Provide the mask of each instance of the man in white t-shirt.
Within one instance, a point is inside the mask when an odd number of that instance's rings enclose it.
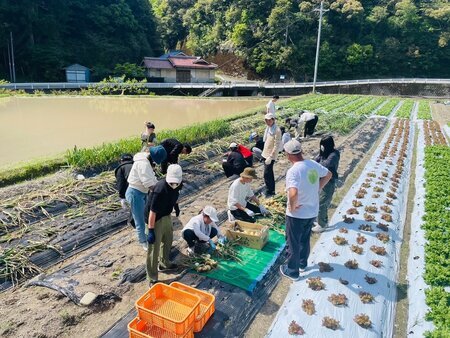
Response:
[[[266,108],[266,114],[273,114],[275,117],[276,108],[275,103],[278,101],[279,97],[278,95],[274,95],[271,100],[267,103]]]
[[[227,206],[232,216],[236,219],[252,223],[256,222],[254,217],[256,213],[260,213],[264,215],[268,213],[266,209],[259,201],[253,192],[250,185],[253,179],[257,179],[257,176],[254,168],[247,167],[240,175],[240,178],[236,179],[231,185],[229,190]],[[247,200],[253,201],[256,205],[249,202]]]
[[[310,250],[310,240],[311,230],[319,211],[319,192],[328,182],[332,178],[332,173],[326,168],[314,161],[303,158],[301,146],[300,142],[296,140],[291,140],[284,145],[284,149],[287,155],[288,159],[293,165],[287,172],[286,179],[286,189],[288,197],[286,215],[286,239],[288,248],[288,255],[286,264],[280,266],[280,271],[282,275],[295,281],[300,279],[299,273],[304,271],[307,266],[307,261]]]
[[[304,130],[303,137],[309,136],[313,135],[318,121],[318,117],[317,115],[313,113],[308,111],[302,110],[299,114],[299,120],[298,118],[296,137],[299,137],[301,134],[301,130],[304,124]]]

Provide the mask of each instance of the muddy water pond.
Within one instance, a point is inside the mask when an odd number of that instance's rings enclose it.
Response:
[[[122,138],[140,134],[144,128],[144,121],[152,121],[156,126],[156,131],[164,129],[171,129],[228,116],[256,107],[264,105],[266,100],[258,99],[194,99],[172,98],[126,98],[98,97],[8,97],[0,99],[0,167],[23,161],[56,155],[74,147],[87,147]]]

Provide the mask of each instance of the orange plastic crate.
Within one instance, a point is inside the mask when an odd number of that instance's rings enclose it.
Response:
[[[212,294],[186,285],[182,283],[176,282],[172,282],[170,285],[174,287],[187,292],[195,295],[200,298],[200,312],[195,321],[194,326],[194,332],[199,332],[202,330],[206,323],[215,311],[215,298]]]
[[[194,324],[194,322],[200,311],[200,298],[197,296],[162,283],[156,283],[140,298],[136,301],[136,306],[139,318],[146,321],[150,324],[157,326],[178,335],[182,335],[188,332]]]
[[[131,321],[128,325],[129,337],[132,338],[194,338],[193,328],[190,329],[186,334],[182,335],[177,335],[173,333],[148,323],[147,322],[137,317]]]

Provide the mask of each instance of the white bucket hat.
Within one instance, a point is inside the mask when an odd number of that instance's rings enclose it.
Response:
[[[215,208],[211,206],[205,206],[203,209],[203,214],[209,216],[212,221],[216,223],[217,222],[219,221],[217,214],[217,212]]]
[[[173,183],[180,184],[182,180],[182,169],[180,165],[176,164],[170,164],[167,170],[166,178],[166,182],[170,184],[171,183]]]

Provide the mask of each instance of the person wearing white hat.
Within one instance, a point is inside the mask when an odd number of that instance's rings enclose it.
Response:
[[[202,210],[199,215],[192,217],[182,230],[182,236],[188,245],[187,251],[189,256],[194,254],[194,248],[196,243],[201,242],[205,243],[207,242],[212,250],[216,250],[216,245],[212,239],[217,236],[220,237],[218,228],[217,227],[218,220],[217,212],[215,208],[211,206],[205,206]]]
[[[266,196],[273,196],[275,193],[275,181],[273,169],[274,164],[276,160],[281,147],[282,137],[280,128],[276,124],[274,115],[270,113],[267,113],[264,118],[267,126],[265,131],[263,140],[264,142],[264,146],[262,156],[264,159],[264,179],[266,187]]]
[[[147,255],[147,275],[150,283],[154,283],[158,281],[158,270],[172,269],[176,268],[176,264],[170,262],[169,257],[173,239],[173,229],[172,225],[171,214],[177,202],[182,185],[182,169],[180,165],[176,164],[172,164],[168,166],[166,177],[158,182],[149,194],[145,212],[148,220],[148,230],[147,241],[149,245]],[[161,260],[159,259],[160,247],[162,250],[162,255]]]
[[[301,143],[294,139],[284,144],[284,149],[287,155],[288,160],[292,163],[292,167],[287,171],[286,178],[287,203],[286,216],[286,240],[289,250],[286,264],[280,265],[280,271],[282,275],[294,281],[300,280],[300,273],[306,269],[310,250],[310,240],[311,230],[319,212],[319,192],[328,182],[332,176],[331,172],[326,168],[315,161],[303,158]]]
[[[238,175],[243,172],[246,166],[247,168],[247,163],[244,157],[239,150],[238,144],[234,142],[229,145],[230,151],[226,153],[223,159],[222,163],[222,167],[226,176],[226,177],[230,177],[234,175]]]

